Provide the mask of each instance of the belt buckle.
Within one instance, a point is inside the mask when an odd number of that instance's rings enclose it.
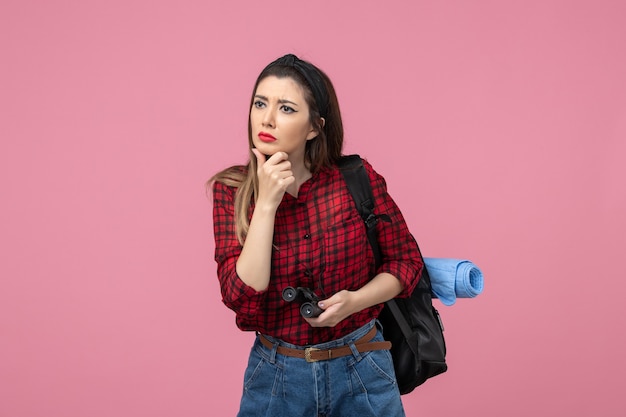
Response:
[[[311,363],[319,361],[319,359],[315,359],[311,358],[311,353],[316,351],[320,351],[320,349],[311,347],[307,348],[305,348],[305,361]]]

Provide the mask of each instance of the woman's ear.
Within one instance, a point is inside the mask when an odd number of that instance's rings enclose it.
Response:
[[[307,140],[311,140],[315,138],[319,135],[319,130],[314,127],[316,126],[312,126],[312,128],[308,135],[307,136]],[[325,120],[324,118],[320,118],[319,121],[319,125],[321,129],[323,129],[325,125]]]

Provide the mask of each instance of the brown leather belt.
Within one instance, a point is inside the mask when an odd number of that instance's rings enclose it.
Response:
[[[350,355],[353,353],[350,346],[346,345],[334,348],[323,350],[311,347],[299,349],[280,346],[277,346],[277,353],[287,356],[305,359],[308,362],[314,362],[336,358]],[[376,334],[377,330],[374,326],[366,335],[354,342],[355,347],[360,353],[369,351],[390,349],[392,344],[388,341],[369,342]],[[261,343],[269,349],[273,349],[274,344],[263,335],[261,333],[260,338]]]

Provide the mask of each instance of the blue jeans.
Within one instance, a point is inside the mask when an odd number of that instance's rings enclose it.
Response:
[[[262,416],[269,417],[382,417],[404,417],[405,415],[396,381],[391,355],[387,349],[360,353],[354,348],[354,342],[366,334],[378,321],[372,321],[341,339],[313,346],[320,349],[327,349],[344,345],[352,345],[354,354],[329,360],[309,363],[303,359],[285,356],[277,353],[276,348],[279,344],[286,347],[297,348],[293,345],[268,337],[274,344],[274,349],[269,349],[261,344],[258,337],[252,347],[247,368],[244,377],[244,387],[238,417]],[[384,340],[379,330],[372,341],[380,341]]]

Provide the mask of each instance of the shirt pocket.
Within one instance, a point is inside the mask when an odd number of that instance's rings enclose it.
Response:
[[[355,290],[361,287],[369,280],[370,260],[367,252],[371,250],[368,242],[364,223],[360,216],[356,214],[337,225],[329,229],[324,233],[323,246],[324,271],[323,276],[324,290],[328,296],[342,290]]]

